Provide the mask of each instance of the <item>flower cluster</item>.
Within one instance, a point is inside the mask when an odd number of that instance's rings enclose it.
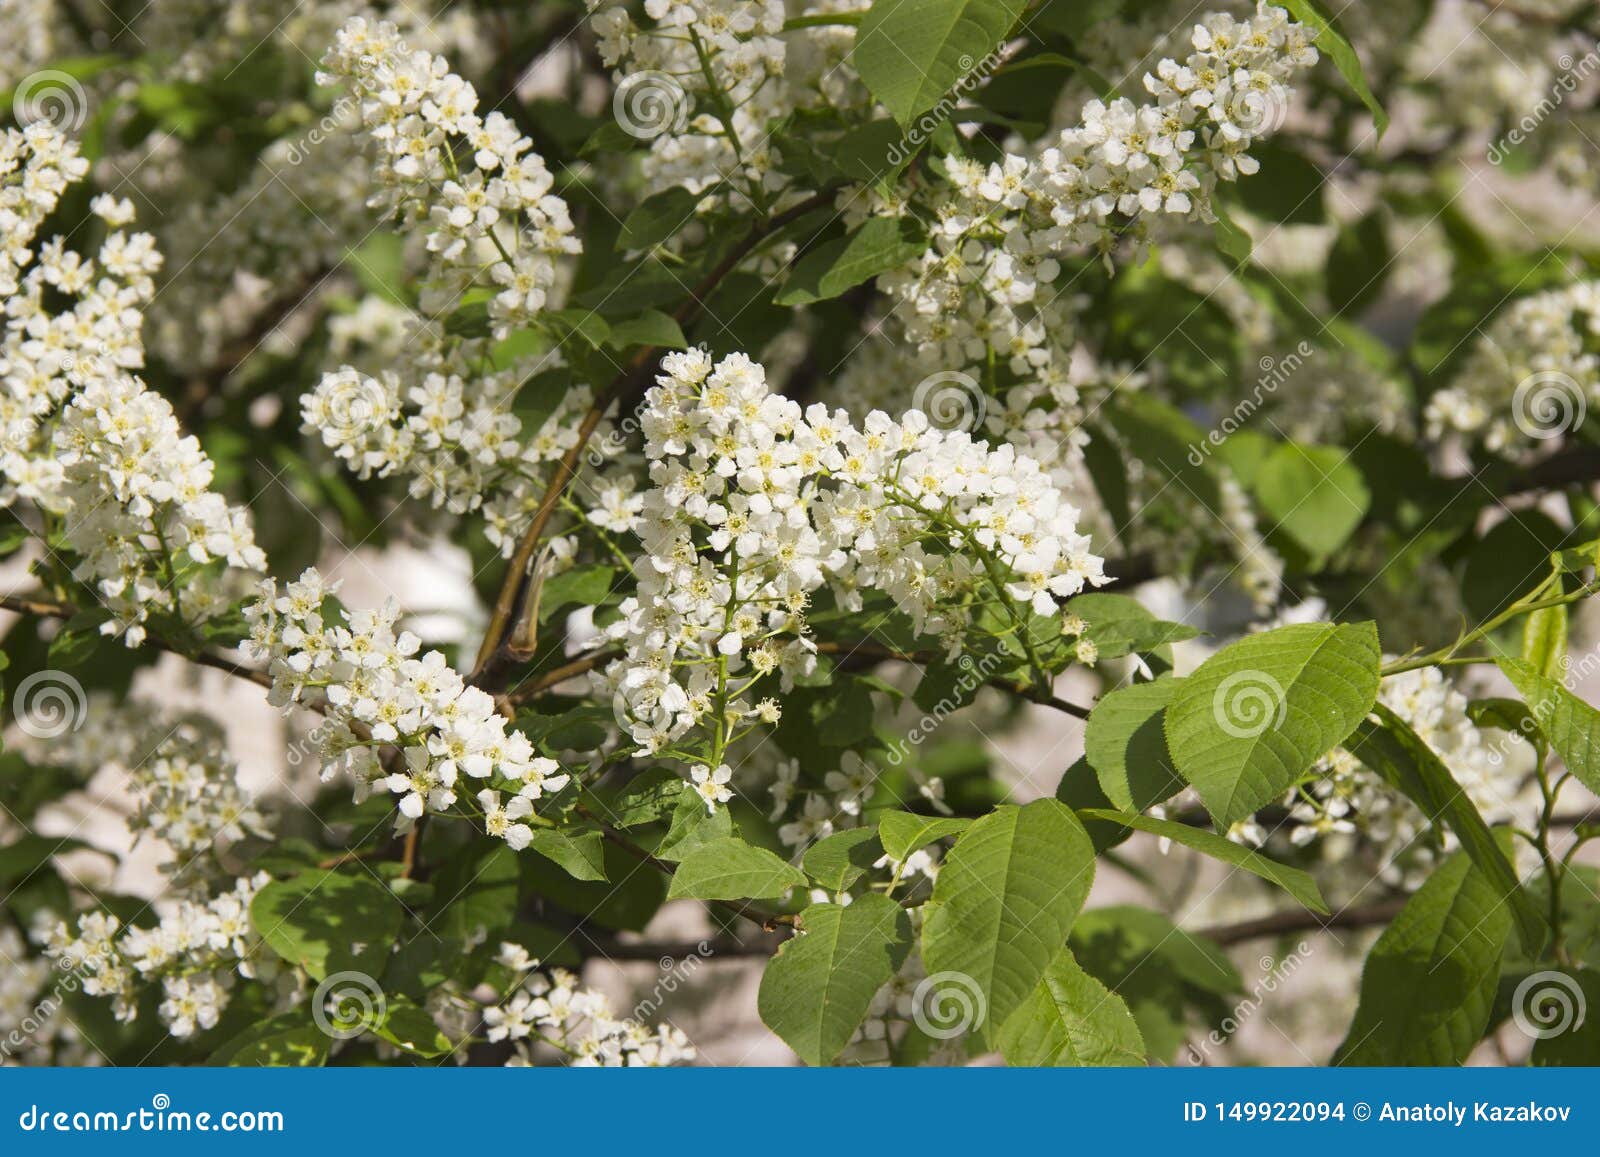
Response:
[[[112,615],[101,628],[137,646],[151,614],[166,614],[193,625],[218,615],[240,588],[240,573],[263,570],[265,559],[254,540],[247,513],[210,490],[214,467],[194,437],[182,434],[170,403],[129,371],[142,367],[141,311],[155,293],[152,277],[161,260],[149,235],[123,233],[132,205],[101,195],[92,205],[109,230],[94,260],[85,260],[57,237],[43,244],[25,273],[32,236],[67,184],[85,171],[75,147],[41,121],[3,138],[5,254],[0,260],[0,289],[6,292],[6,323],[0,339],[0,498],[30,500],[45,518],[45,532],[77,557],[72,577],[91,586]],[[64,298],[71,305],[53,313],[49,303]]]
[[[785,79],[784,4],[779,0],[648,0],[644,8],[653,26],[639,28],[623,6],[608,6],[591,17],[604,63],[617,67],[616,113],[624,130],[653,142],[642,172],[651,191],[679,185],[695,193],[709,192],[738,175],[748,199],[760,203],[764,187],[781,183],[773,169],[777,156],[767,137],[768,121],[787,112],[793,104]],[[589,0],[591,9],[600,8],[599,0]]]
[[[72,930],[65,922],[46,928],[42,944],[47,955],[81,973],[83,992],[110,998],[117,1019],[131,1022],[137,1015],[138,984],[160,979],[164,990],[158,1014],[173,1036],[186,1037],[214,1026],[227,1006],[236,976],[270,984],[281,974],[280,962],[252,930],[248,911],[253,897],[270,879],[265,873],[235,881],[232,887],[210,898],[185,898],[161,911],[159,922],[151,927],[124,926],[116,916],[96,910],[79,915]]]
[[[501,371],[470,368],[462,347],[447,347],[440,327],[416,319],[399,365],[371,377],[346,364],[325,376],[301,401],[306,432],[316,435],[361,478],[397,475],[408,478],[412,495],[457,514],[481,510],[489,539],[509,556],[542,496],[542,470],[561,459],[575,444],[577,419],[590,405],[592,392],[587,385],[566,389],[528,429],[516,409],[517,397],[537,369],[548,368],[544,359],[519,359]]]
[[[484,785],[478,796],[489,833],[519,848],[527,845],[532,829],[516,821],[531,814],[531,803],[567,785],[554,760],[536,756],[527,736],[508,729],[491,696],[466,684],[438,650],[419,655],[420,639],[397,626],[400,611],[392,600],[379,610],[341,610],[333,622],[323,604],[333,590],[313,568],[282,588],[269,579],[245,612],[252,626],[248,647],[268,662],[273,681],[269,701],[286,708],[302,700],[309,689],[318,691],[329,722],[316,733],[326,778],[345,770],[355,782],[358,800],[379,786],[399,797],[399,827],[407,828],[427,811],[443,811],[457,802],[457,782],[463,775]],[[524,802],[502,808],[489,783],[496,776]]]
[[[90,775],[109,772],[125,783],[137,806],[128,826],[135,832],[147,832],[172,850],[176,861],[169,867],[181,879],[196,875],[212,862],[205,855],[221,843],[239,840],[247,833],[265,835],[263,818],[238,785],[237,768],[222,731],[212,719],[196,714],[173,718],[145,703],[131,702],[118,706],[96,695],[86,713],[97,724],[49,740],[47,758],[51,763]]]
[[[625,652],[604,674],[635,743],[652,752],[663,752],[699,725],[710,730],[708,757],[686,759],[715,767],[739,729],[777,721],[777,703],[748,699],[758,682],[777,674],[786,690],[816,662],[805,613],[813,593],[828,584],[842,607],[859,610],[866,590],[886,593],[919,634],[936,634],[955,647],[972,628],[975,610],[997,599],[1017,623],[1028,612],[1052,615],[1062,599],[1104,581],[1102,563],[1076,528],[1076,515],[1036,463],[1007,446],[994,449],[962,432],[937,430],[915,409],[898,421],[874,410],[859,429],[845,412],[817,404],[807,408],[768,389],[762,367],[737,353],[715,364],[702,349],[668,355],[641,412],[652,486],[644,495],[638,530],[645,557],[636,569],[639,586],[607,633]]]
[[[948,368],[983,365],[991,351],[1008,360],[1012,374],[1026,378],[1046,371],[1071,339],[1059,337],[1072,311],[1048,288],[1060,273],[1059,254],[1068,249],[1092,245],[1105,253],[1123,237],[1146,238],[1150,215],[1209,216],[1214,185],[1258,170],[1248,148],[1278,127],[1287,109],[1292,75],[1319,59],[1307,30],[1264,1],[1249,21],[1212,13],[1192,29],[1192,51],[1182,62],[1165,57],[1143,81],[1152,100],[1141,105],[1124,98],[1089,101],[1078,125],[1068,128],[1031,156],[1012,154],[988,166],[954,155],[943,160],[954,195],[934,207],[933,243],[912,265],[880,279],[880,286],[896,299],[907,337],[926,361]]]
[[[1587,282],[1523,298],[1507,307],[1476,341],[1453,382],[1430,398],[1425,415],[1430,438],[1453,432],[1481,441],[1489,451],[1526,450],[1540,441],[1571,433],[1584,422],[1590,406],[1600,404],[1600,282]]]
[[[473,288],[491,291],[487,312],[499,336],[528,323],[542,311],[557,277],[557,258],[580,251],[565,201],[551,193],[554,178],[510,119],[496,111],[480,117],[474,86],[452,72],[443,57],[408,47],[394,24],[355,17],[343,25],[323,61],[322,84],[345,83],[360,103],[362,119],[378,150],[377,189],[369,204],[400,213],[408,223],[423,227],[432,265],[420,306],[432,316],[447,312]]]
[[[580,978],[561,968],[544,969],[519,944],[503,943],[496,961],[512,973],[515,981],[507,997],[482,1013],[488,1041],[513,1043],[517,1051],[508,1064],[521,1067],[534,1063],[533,1045],[543,1042],[572,1058],[572,1064],[582,1067],[656,1067],[684,1063],[697,1055],[681,1030],[665,1024],[650,1028],[631,1019],[616,1019],[604,994],[582,987]]]

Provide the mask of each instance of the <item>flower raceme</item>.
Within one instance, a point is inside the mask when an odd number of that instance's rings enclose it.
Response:
[[[1106,581],[1100,560],[1076,526],[1077,514],[1035,462],[1007,445],[994,449],[961,431],[939,430],[917,409],[896,420],[874,410],[859,427],[843,410],[801,405],[768,389],[762,366],[737,353],[715,363],[703,349],[669,354],[641,412],[651,483],[636,524],[645,557],[634,567],[639,587],[606,633],[625,653],[600,676],[634,742],[649,751],[681,755],[690,763],[717,769],[728,744],[758,724],[778,721],[777,703],[749,697],[772,674],[786,691],[815,667],[815,650],[805,619],[811,595],[827,585],[845,609],[861,610],[864,591],[885,593],[921,634],[938,636],[955,649],[975,630],[978,608],[998,601],[1017,623],[1025,614],[1053,615],[1064,598]],[[692,755],[675,746],[699,726],[707,745]]]
[[[477,795],[489,833],[520,849],[528,843],[532,830],[518,821],[531,813],[530,804],[569,782],[554,760],[536,756],[527,736],[507,728],[490,695],[466,683],[437,650],[418,655],[420,640],[408,631],[396,629],[400,611],[392,600],[379,610],[343,610],[340,623],[325,620],[324,601],[334,590],[313,568],[281,589],[274,580],[263,582],[258,599],[244,610],[252,628],[248,649],[268,661],[273,683],[269,701],[286,709],[316,691],[331,724],[317,734],[326,779],[343,770],[354,780],[358,801],[377,788],[399,796],[398,828],[406,830],[427,811],[443,811],[457,802],[461,776],[484,785]],[[513,803],[502,807],[491,782],[513,793]],[[398,753],[398,759],[384,760],[384,753]]]
[[[556,257],[580,252],[566,202],[550,192],[554,179],[528,139],[501,113],[477,114],[477,92],[437,55],[409,48],[394,25],[357,16],[345,23],[324,59],[320,82],[346,84],[360,103],[362,119],[378,151],[377,186],[370,204],[399,213],[408,224],[421,225],[432,264],[420,307],[431,315],[448,311],[469,289],[493,289],[487,312],[499,336],[531,321],[543,308],[557,272]],[[487,286],[478,279],[487,268]]]
[[[95,259],[85,260],[56,237],[31,250],[34,233],[68,186],[88,170],[75,145],[44,120],[0,137],[0,224],[5,237],[0,263],[0,290],[6,294],[6,320],[0,343],[0,503],[30,501],[41,515],[43,535],[73,557],[72,578],[91,586],[111,615],[100,628],[138,646],[152,615],[169,615],[192,627],[220,614],[266,564],[245,512],[211,490],[214,467],[195,437],[183,435],[171,404],[131,372],[143,366],[142,311],[152,298],[161,257],[149,235],[122,231],[132,217],[132,205],[101,194],[91,204],[108,231]],[[53,313],[46,297],[69,303]]]

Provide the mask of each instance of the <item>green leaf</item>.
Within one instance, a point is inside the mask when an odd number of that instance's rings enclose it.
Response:
[[[1526,701],[1529,709],[1545,737],[1575,777],[1593,792],[1600,793],[1600,711],[1525,661],[1501,657],[1498,666]]]
[[[599,349],[609,337],[610,328],[606,320],[596,311],[578,307],[544,312],[539,315],[539,320],[558,336],[561,343],[565,344],[575,337],[592,349]]]
[[[735,835],[732,815],[725,806],[708,811],[704,799],[694,790],[685,790],[678,795],[670,816],[669,828],[654,851],[657,857],[670,862],[680,862],[690,852],[705,844]]]
[[[1271,141],[1259,141],[1251,145],[1250,154],[1260,162],[1260,173],[1237,183],[1237,197],[1251,213],[1268,221],[1281,224],[1320,224],[1327,218],[1323,201],[1324,174],[1317,166],[1296,150]]]
[[[1101,809],[1084,809],[1081,814],[1166,838],[1249,872],[1282,888],[1309,910],[1320,913],[1329,911],[1313,878],[1304,871],[1284,865],[1214,833],[1181,822]]]
[[[342,971],[357,971],[374,978],[381,974],[405,915],[399,901],[370,876],[328,871],[312,871],[266,885],[255,895],[250,908],[251,923],[263,940],[282,958],[301,967],[316,981]]]
[[[759,989],[758,1008],[762,1021],[811,1066],[830,1064],[846,1046],[865,1017],[878,990],[896,973],[908,954],[912,938],[909,917],[897,903],[882,894],[868,893],[846,906],[817,903],[800,914],[801,933],[783,944],[765,969]]]
[[[787,306],[807,304],[832,298],[883,273],[902,267],[926,250],[926,240],[919,235],[910,222],[898,218],[873,217],[849,237],[820,245],[799,260],[783,288],[774,299],[777,304]]]
[[[1341,1065],[1461,1065],[1483,1034],[1494,1002],[1504,948],[1512,926],[1512,913],[1497,887],[1466,854],[1458,853],[1441,865],[1410,900],[1375,943],[1363,969],[1358,1006],[1348,1034],[1334,1061]]]
[[[613,590],[617,573],[614,567],[596,565],[583,565],[570,568],[546,579],[539,589],[538,617],[540,622],[547,622],[558,612],[570,606],[593,606],[605,602]]]
[[[617,242],[618,250],[645,249],[668,239],[692,219],[700,197],[679,185],[647,198],[633,209],[623,222]]]
[[[1209,471],[1197,449],[1206,439],[1205,432],[1183,413],[1161,401],[1139,392],[1120,390],[1114,394],[1114,403],[1105,406],[1105,413],[1131,454],[1186,490],[1208,510],[1214,513],[1222,509],[1221,489],[1216,477]],[[1156,311],[1156,317],[1186,316],[1180,305],[1177,313]]]
[[[1277,529],[1306,551],[1313,559],[1322,560],[1343,545],[1361,522],[1371,503],[1371,494],[1359,469],[1351,461],[1348,452],[1338,447],[1284,443],[1272,451],[1255,476],[1254,487],[1262,507]]]
[[[1471,549],[1462,579],[1462,594],[1468,615],[1476,622],[1484,622],[1507,609],[1548,574],[1551,551],[1560,545],[1566,534],[1550,517],[1535,509],[1518,512],[1516,517],[1506,518],[1488,530]]]
[[[770,851],[751,845],[736,837],[723,837],[695,848],[684,858],[673,875],[668,897],[725,900],[781,897],[794,887],[804,887],[807,881],[803,873]]]
[[[1473,345],[1477,336],[1501,311],[1521,297],[1567,283],[1571,280],[1564,260],[1552,251],[1502,261],[1486,267],[1467,266],[1458,272],[1447,294],[1424,311],[1413,332],[1410,357],[1422,373],[1437,381],[1447,378]]]
[[[1340,230],[1330,248],[1324,274],[1326,289],[1330,303],[1338,314],[1351,314],[1360,310],[1381,292],[1392,261],[1392,253],[1382,214],[1373,212]]]
[[[1305,25],[1314,33],[1314,42],[1319,51],[1331,59],[1342,76],[1373,116],[1377,136],[1381,139],[1389,123],[1388,115],[1373,93],[1366,79],[1360,60],[1351,44],[1330,15],[1326,14],[1315,0],[1284,0],[1284,5],[1297,22]]]
[[[1091,712],[1084,731],[1085,754],[1108,798],[1122,810],[1142,811],[1166,800],[1183,788],[1184,782],[1173,765],[1163,729],[1163,712],[1180,680],[1167,676],[1152,682],[1134,684],[1114,690],[1103,697]]]
[[[873,183],[883,180],[894,180],[922,148],[922,136],[913,141],[893,120],[884,118],[871,121],[847,132],[840,138],[831,151],[831,160],[840,173],[862,182]]]
[[[598,831],[567,832],[544,828],[534,828],[529,845],[531,849],[554,862],[578,880],[601,881],[606,880],[604,839]]]
[[[1066,609],[1084,620],[1087,625],[1085,636],[1095,645],[1100,659],[1119,658],[1135,652],[1151,653],[1168,644],[1196,637],[1202,632],[1190,625],[1161,620],[1131,596],[1102,592],[1089,592],[1068,600]]]
[[[1373,707],[1379,685],[1380,644],[1374,623],[1354,624],[1296,624],[1249,636],[1218,651],[1179,684],[1165,712],[1166,737],[1178,771],[1194,786],[1220,829],[1225,829],[1283,794],[1316,760],[1343,741]]]
[[[1355,757],[1409,797],[1432,823],[1444,822],[1458,837],[1462,848],[1496,889],[1497,898],[1510,904],[1523,944],[1531,954],[1538,951],[1547,934],[1547,926],[1520,884],[1516,871],[1469,796],[1455,781],[1446,765],[1413,730],[1381,702],[1374,707],[1379,723],[1363,722],[1346,747]]]
[[[629,828],[656,821],[671,814],[680,797],[688,789],[685,780],[676,772],[667,768],[652,768],[637,775],[601,806],[605,818],[615,827]]]
[[[1513,1005],[1537,1036],[1529,1062],[1536,1066],[1594,1066],[1600,1063],[1600,984],[1600,973],[1590,968],[1578,968],[1574,974],[1549,969],[1534,973],[1514,992]]]
[[[1236,223],[1219,200],[1213,200],[1212,209],[1216,219],[1213,225],[1214,238],[1219,251],[1236,265],[1242,265],[1248,262],[1252,254],[1253,243],[1249,233]]]
[[[1025,7],[1025,0],[875,0],[859,25],[851,58],[869,92],[905,126],[935,105],[947,92],[1002,45]]]
[[[1567,608],[1564,604],[1540,608],[1527,614],[1524,620],[1521,658],[1537,672],[1547,678],[1559,680],[1566,668],[1569,621]]]
[[[325,1064],[332,1039],[310,1020],[304,1009],[275,1016],[255,1024],[217,1049],[207,1060],[207,1064],[214,1066],[284,1067],[315,1067]]]
[[[928,974],[951,973],[966,978],[985,999],[971,1028],[1002,1025],[1030,993],[1060,949],[1094,881],[1094,853],[1089,837],[1072,811],[1054,799],[1040,799],[1021,807],[1005,805],[979,820],[957,839],[936,880],[932,899],[923,907],[922,952]]]
[[[1141,1066],[1145,1060],[1144,1041],[1126,1003],[1080,967],[1069,949],[1062,948],[1030,995],[1001,1028],[997,1043],[1010,1066]]]
[[[624,349],[636,346],[657,347],[665,349],[685,349],[689,344],[678,323],[673,317],[656,310],[649,310],[637,317],[612,323],[607,341],[615,349]]]
[[[436,1058],[452,1051],[452,1043],[423,1008],[402,997],[388,998],[383,1021],[372,1030],[381,1038],[413,1055],[425,1058]]]
[[[863,827],[835,833],[816,842],[805,853],[802,863],[805,872],[821,887],[833,895],[842,892],[868,871],[883,852],[875,828]]]
[[[943,837],[960,833],[970,827],[973,821],[965,818],[927,816],[898,811],[886,811],[879,815],[879,838],[886,853],[894,860],[902,863],[912,853]]]
[[[100,624],[108,620],[110,616],[103,610],[83,611],[69,618],[49,644],[46,660],[51,667],[66,670],[82,665],[94,654],[104,636],[99,631]]]
[[[1204,1008],[1211,1023],[1227,1014],[1227,1005],[1218,1010],[1217,1002],[1243,990],[1242,980],[1225,953],[1214,942],[1176,927],[1164,915],[1146,908],[1122,905],[1084,911],[1073,928],[1070,945],[1080,965],[1126,1002],[1138,1025],[1152,1060],[1168,1061],[1185,1040],[1190,1008]]]

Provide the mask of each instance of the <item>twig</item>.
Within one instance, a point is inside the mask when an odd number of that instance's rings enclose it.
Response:
[[[1198,933],[1224,947],[1260,938],[1303,931],[1321,931],[1336,928],[1362,928],[1386,924],[1396,916],[1406,903],[1406,898],[1395,898],[1359,908],[1346,908],[1331,915],[1324,915],[1301,909],[1285,911],[1261,918],[1204,929]]]
[[[524,661],[532,655],[512,633],[530,577],[530,565],[546,528],[576,472],[591,436],[615,401],[626,400],[648,388],[653,360],[660,352],[659,347],[641,347],[618,377],[599,395],[579,423],[573,444],[560,460],[526,530],[519,541],[498,594],[469,682],[476,686],[492,688],[500,678],[503,660]],[[718,285],[757,247],[779,229],[830,203],[835,191],[827,189],[759,223],[705,277],[672,316],[682,329],[699,317]]]
[[[273,681],[267,673],[209,652],[191,652],[158,637],[147,635],[144,643],[159,650],[174,654],[200,665],[216,669],[270,689]],[[49,602],[30,597],[5,595],[0,597],[0,609],[41,618],[69,620],[79,612],[70,605]]]

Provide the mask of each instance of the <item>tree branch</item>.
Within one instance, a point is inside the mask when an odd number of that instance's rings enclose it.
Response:
[[[613,402],[644,394],[652,375],[653,361],[662,351],[654,346],[640,348],[621,373],[595,400],[579,424],[574,444],[560,460],[528,527],[520,539],[507,570],[469,680],[473,685],[494,689],[507,665],[531,658],[532,641],[519,626],[513,638],[513,624],[526,606],[531,564],[547,526],[576,472],[591,437]],[[681,328],[686,328],[703,313],[707,302],[721,282],[757,247],[778,230],[831,202],[836,192],[830,188],[760,222],[710,271],[672,315]]]
[[[273,682],[267,673],[212,653],[187,651],[170,642],[147,634],[144,644],[188,660],[197,664],[219,670],[269,689]],[[31,597],[6,595],[0,597],[0,609],[40,618],[67,620],[79,613],[77,609],[67,604],[54,603]]]
[[[1291,910],[1256,919],[1204,929],[1197,933],[1223,946],[1229,946],[1257,939],[1306,931],[1322,931],[1337,928],[1362,928],[1388,924],[1407,903],[1404,896],[1358,908],[1346,908],[1330,915],[1322,915],[1303,909]]]

